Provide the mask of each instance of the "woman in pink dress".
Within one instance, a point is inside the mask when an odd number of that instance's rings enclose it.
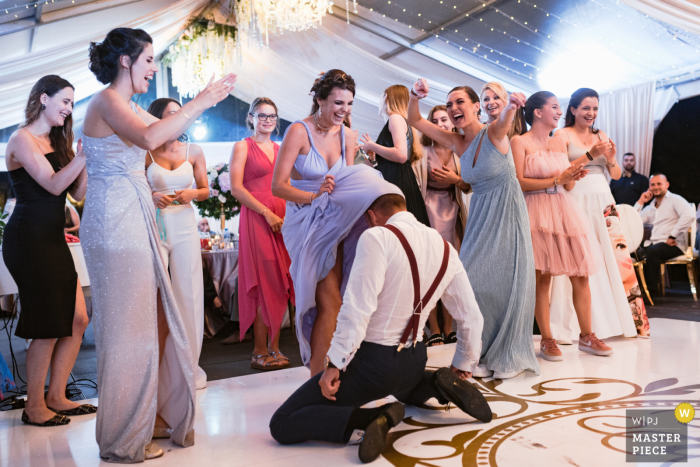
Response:
[[[291,261],[280,232],[285,216],[285,201],[272,195],[271,186],[273,170],[280,146],[270,140],[270,136],[277,126],[278,117],[276,104],[268,98],[258,97],[251,104],[246,124],[254,132],[252,136],[235,144],[230,162],[231,194],[243,204],[240,216],[239,239],[239,280],[238,284],[240,331],[241,341],[250,326],[254,325],[254,349],[251,364],[252,368],[262,370],[275,370],[289,367],[289,361],[279,350],[279,332],[288,301],[294,302],[294,291],[289,269]]]
[[[593,259],[595,244],[591,243],[590,228],[585,215],[574,199],[568,193],[574,186],[576,181],[584,177],[588,173],[581,164],[571,165],[568,159],[566,148],[559,139],[548,136],[556,128],[562,113],[555,95],[545,90],[534,94],[527,100],[524,110],[524,116],[531,129],[522,136],[514,136],[511,141],[517,176],[524,193],[529,215],[536,270],[536,297],[535,316],[541,332],[540,356],[547,361],[562,361],[563,357],[552,335],[550,324],[549,294],[552,276],[567,275],[573,287],[573,301],[581,331],[579,350],[601,356],[613,354],[613,350],[596,337],[591,328],[591,299],[588,277],[597,271],[597,265]]]

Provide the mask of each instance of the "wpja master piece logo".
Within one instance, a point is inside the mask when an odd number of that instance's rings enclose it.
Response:
[[[681,403],[674,411],[668,410],[626,410],[626,461],[639,463],[646,462],[674,462],[683,463],[688,461],[688,423],[694,418],[695,412],[694,408],[688,403]]]

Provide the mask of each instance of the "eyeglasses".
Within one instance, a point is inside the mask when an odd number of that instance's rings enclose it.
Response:
[[[260,121],[267,121],[269,120],[273,122],[276,122],[278,118],[278,115],[274,114],[266,115],[268,114],[257,113],[259,114],[250,113],[250,115],[254,117],[258,117]]]

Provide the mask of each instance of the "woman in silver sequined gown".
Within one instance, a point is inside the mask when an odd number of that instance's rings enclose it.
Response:
[[[145,175],[145,152],[176,138],[207,108],[222,100],[231,91],[233,78],[228,76],[208,87],[178,113],[159,121],[130,101],[133,94],[147,92],[149,79],[155,71],[151,39],[145,31],[120,28],[109,33],[102,44],[92,43],[90,49],[90,69],[108,88],[92,97],[83,125],[88,182],[81,234],[91,285],[98,368],[99,403],[96,432],[101,457],[108,462],[134,463],[163,455],[162,449],[150,442],[154,432],[157,406],[162,406],[158,414],[172,430],[171,439],[179,445],[188,446],[194,443],[194,409],[195,405],[194,368],[185,326],[177,308],[159,245],[152,194]],[[171,386],[158,394],[159,362],[175,374]],[[164,331],[169,333],[174,346],[160,360],[160,342],[164,342]],[[160,290],[164,313],[164,321],[157,319],[157,290]]]

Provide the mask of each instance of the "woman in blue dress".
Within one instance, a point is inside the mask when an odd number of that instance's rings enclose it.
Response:
[[[316,80],[311,90],[313,101],[311,115],[290,125],[280,147],[272,181],[272,195],[287,200],[286,216],[281,230],[291,261],[290,273],[294,284],[297,312],[296,316],[297,332],[303,362],[310,368],[312,376],[325,370],[325,360],[335,328],[344,290],[354,257],[355,248],[360,235],[368,226],[363,214],[376,198],[388,193],[402,194],[399,188],[383,180],[381,174],[365,165],[353,166],[355,150],[355,134],[342,124],[351,111],[355,90],[354,80],[343,71],[334,69],[325,73]]]
[[[446,112],[459,133],[448,132],[422,118],[419,111],[418,100],[428,95],[429,87],[425,79],[419,79],[412,90],[408,116],[409,124],[440,144],[450,148],[457,154],[461,154],[461,177],[474,189],[460,255],[484,318],[481,358],[473,376],[482,377],[493,375],[497,379],[511,378],[526,370],[540,373],[532,338],[535,298],[535,268],[527,207],[517,179],[508,134],[517,109],[524,106],[525,96],[519,93],[512,94],[498,119],[485,125],[479,121],[480,111],[479,97],[469,86],[456,87],[447,95]]]

